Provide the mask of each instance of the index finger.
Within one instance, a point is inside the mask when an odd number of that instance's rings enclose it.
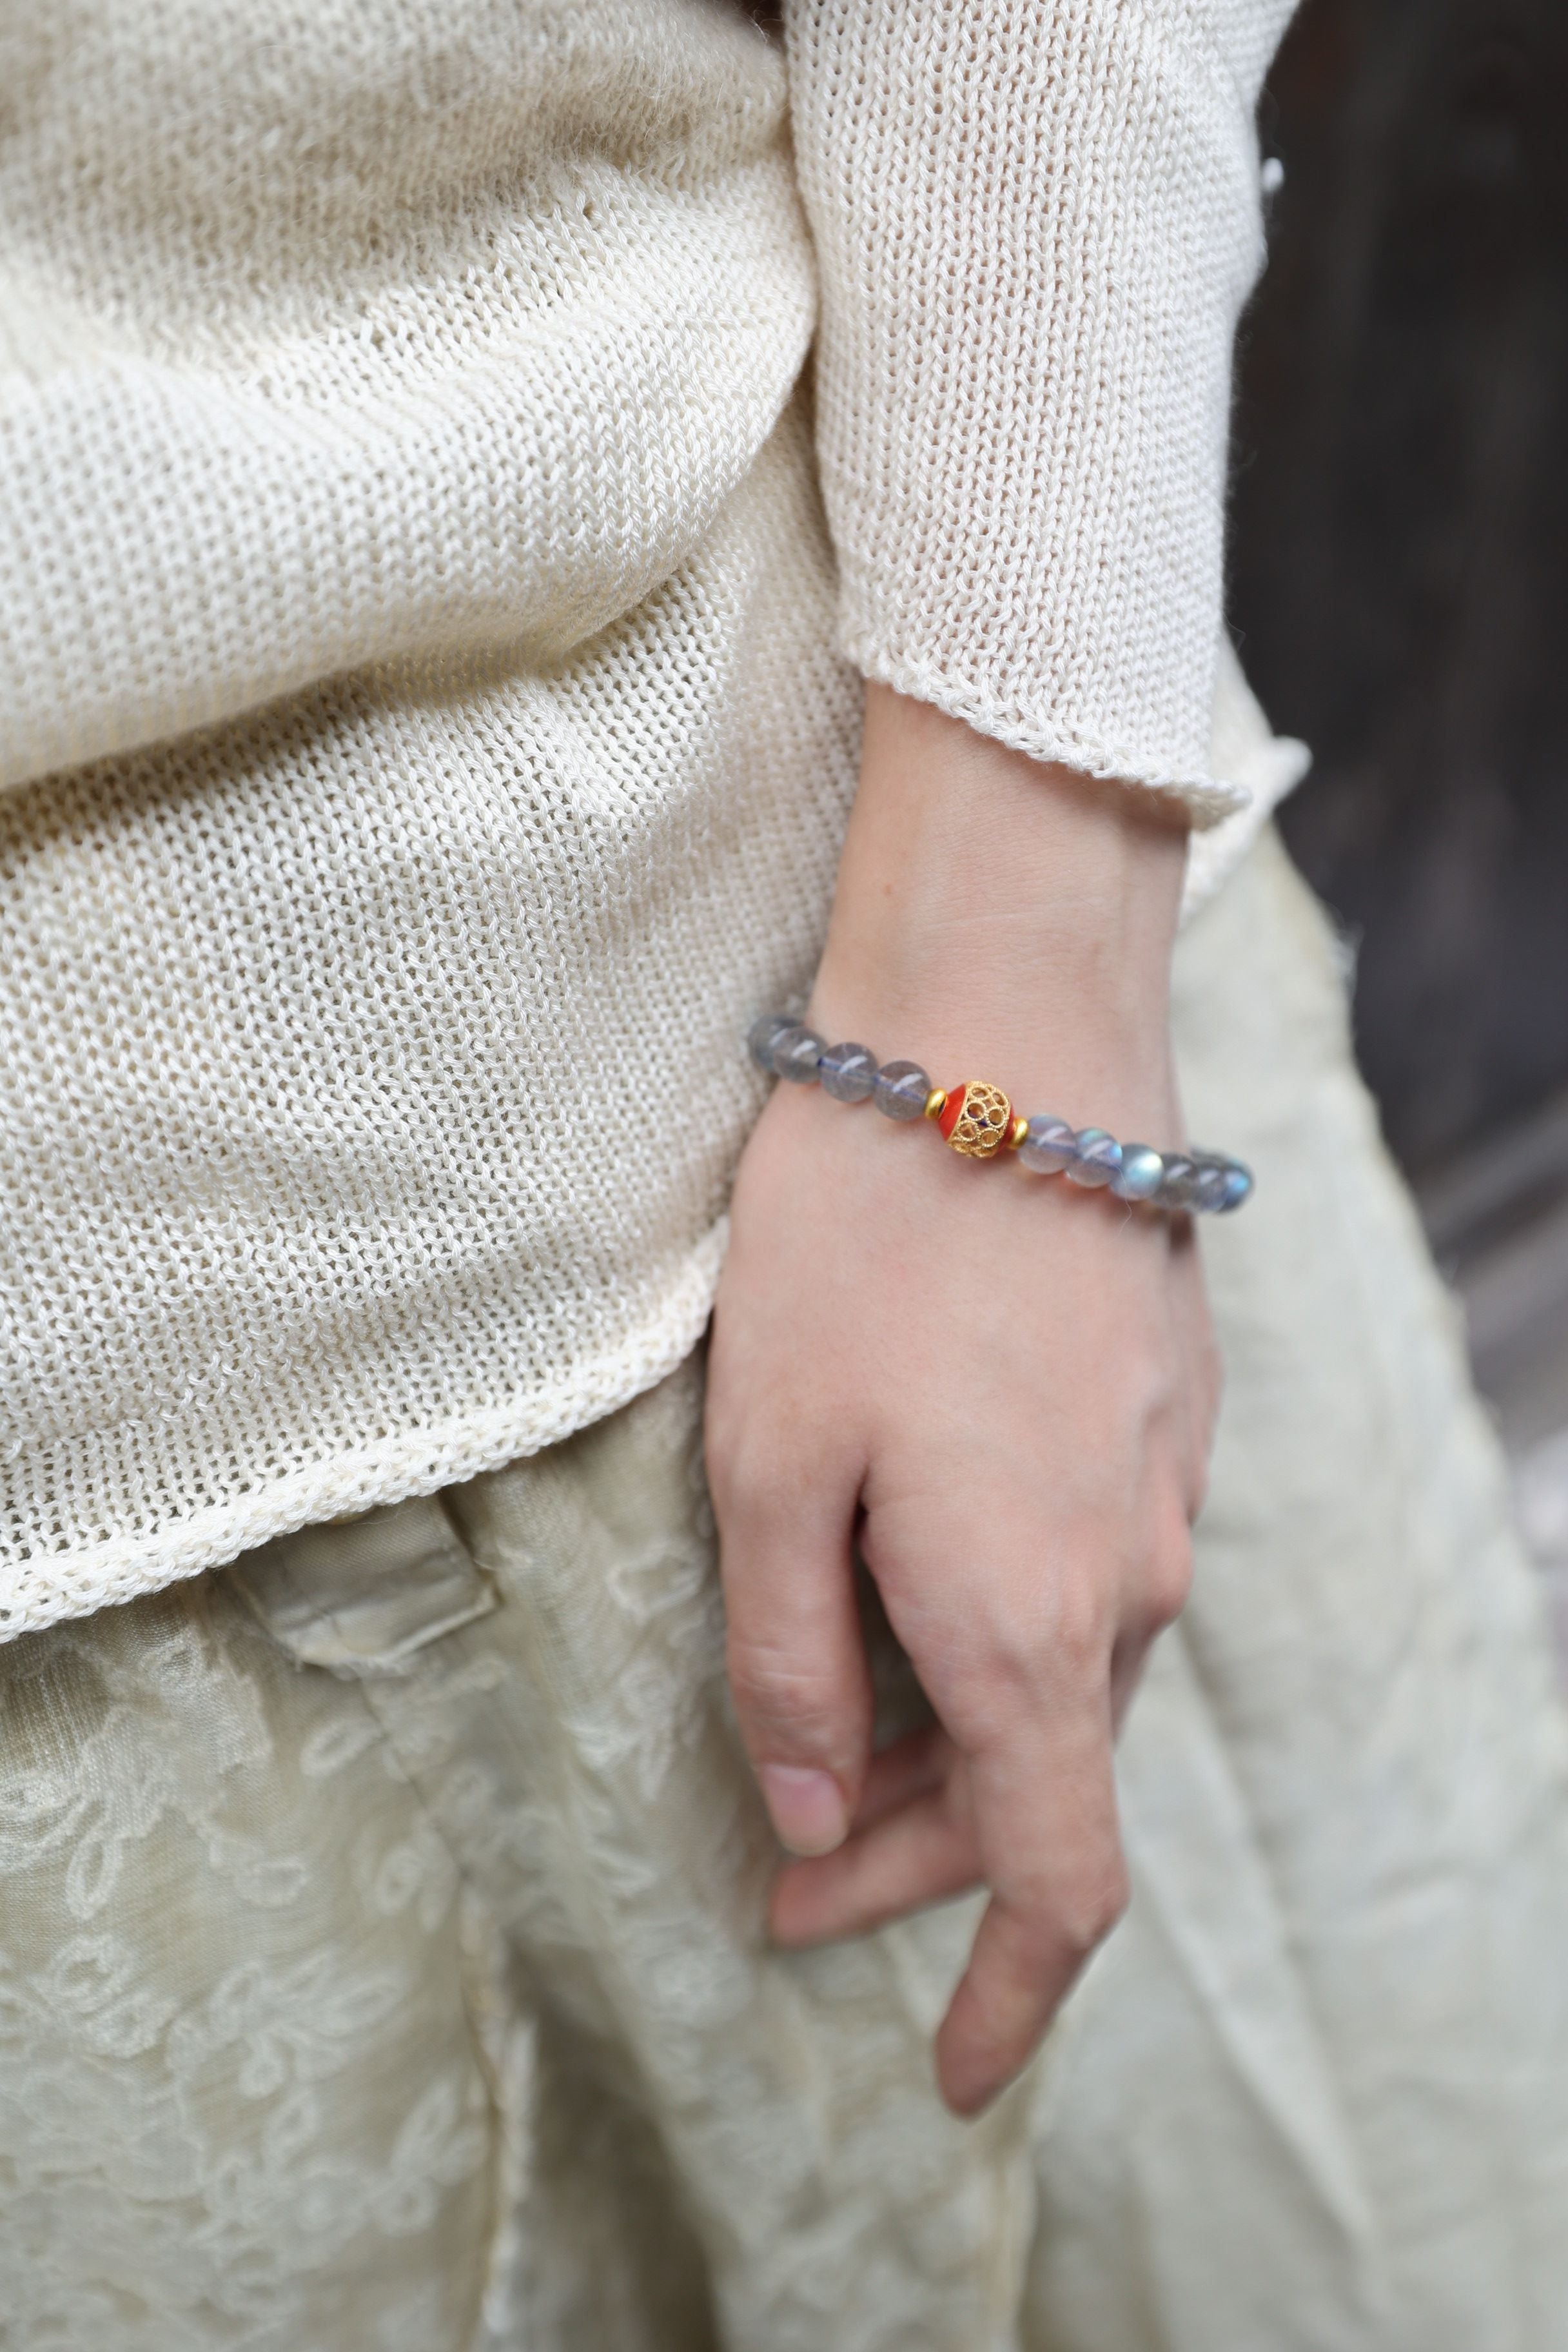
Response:
[[[936,2041],[938,2074],[943,2097],[956,2114],[976,2114],[1025,2066],[1084,1963],[1125,1909],[1128,1885],[1116,1812],[1110,1686],[1054,1692],[1047,1713],[1032,1716],[1022,1708],[970,1756],[970,1797],[984,1879],[992,1891],[968,1962]]]

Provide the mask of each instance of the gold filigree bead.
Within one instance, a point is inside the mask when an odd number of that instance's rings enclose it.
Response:
[[[1004,1092],[987,1081],[971,1081],[950,1092],[939,1119],[940,1129],[952,1147],[964,1156],[985,1159],[994,1156],[1009,1141],[1013,1121],[1012,1105]]]

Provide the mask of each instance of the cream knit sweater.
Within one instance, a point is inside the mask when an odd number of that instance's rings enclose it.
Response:
[[[143,1591],[300,1524],[453,1482],[563,1435],[660,1378],[701,1331],[719,1258],[726,1184],[759,1095],[736,1045],[749,1014],[808,980],[855,764],[858,667],[1029,751],[1179,795],[1235,844],[1298,764],[1230,697],[1228,753],[1213,762],[1230,341],[1260,251],[1252,107],[1286,0],[802,0],[784,52],[736,8],[704,0],[0,0],[0,839],[1,1619],[10,1633]],[[801,374],[817,325],[815,435]]]

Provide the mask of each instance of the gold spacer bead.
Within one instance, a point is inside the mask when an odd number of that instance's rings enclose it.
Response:
[[[1027,1138],[1029,1121],[1025,1115],[1017,1115],[1013,1119],[1007,1139],[1004,1148],[1009,1150],[1017,1150]]]
[[[933,1120],[939,1118],[945,1108],[948,1098],[947,1090],[938,1087],[932,1089],[927,1096],[923,1108],[923,1115],[925,1118]]]

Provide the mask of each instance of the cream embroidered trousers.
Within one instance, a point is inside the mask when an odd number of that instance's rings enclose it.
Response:
[[[1558,2352],[1568,2337],[1568,1783],[1536,1592],[1509,1528],[1496,1449],[1467,1391],[1456,1330],[1352,1069],[1334,956],[1317,911],[1268,836],[1182,940],[1176,1011],[1192,1127],[1257,1162],[1256,1203],[1204,1236],[1229,1379],[1192,1606],[1155,1656],[1121,1758],[1134,1899],[1024,2086],[974,2128],[943,2116],[926,2051],[973,1919],[967,1903],[814,1957],[770,1953],[758,1932],[773,1853],[726,1715],[711,1528],[698,1461],[699,1367],[549,1453],[443,1496],[295,1538],[135,1604],[23,1637],[0,1654],[0,2341],[9,2352]]]

